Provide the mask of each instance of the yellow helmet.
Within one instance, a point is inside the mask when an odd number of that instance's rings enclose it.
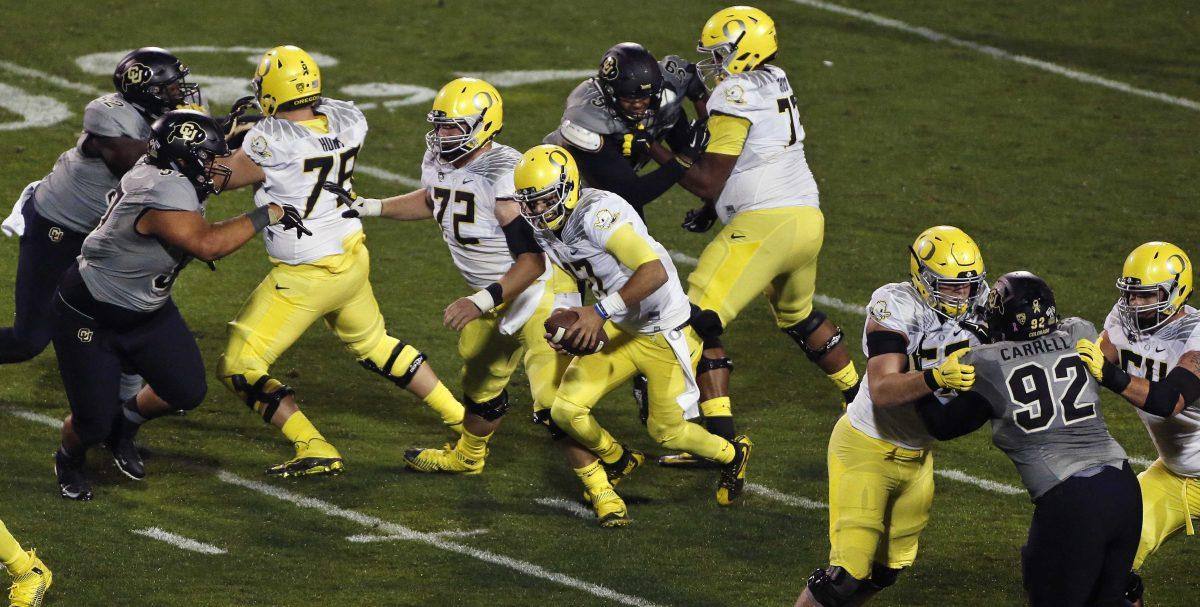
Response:
[[[555,145],[543,144],[526,151],[514,169],[515,200],[520,204],[522,214],[535,228],[556,230],[562,226],[570,212],[578,204],[580,187],[578,168],[574,159],[566,149]]]
[[[1190,260],[1184,251],[1177,246],[1166,242],[1155,241],[1143,244],[1132,251],[1125,260],[1121,276],[1115,284],[1122,294],[1117,303],[1118,313],[1123,329],[1131,340],[1153,332],[1170,321],[1173,315],[1183,307],[1193,289],[1193,272]],[[1145,299],[1149,296],[1157,296],[1155,301],[1148,303],[1136,303],[1133,298]]]
[[[483,80],[463,77],[449,82],[437,93],[427,119],[434,127],[426,134],[426,143],[429,150],[440,155],[444,160],[451,161],[483,146],[498,134],[503,128],[503,103],[499,93],[495,87]],[[457,127],[462,134],[448,136],[439,134],[439,129],[445,126]]]
[[[321,81],[319,67],[313,58],[304,50],[291,45],[273,47],[264,54],[255,73],[253,83],[258,101],[264,114],[271,116],[277,112],[290,110],[319,101],[321,94]]]
[[[706,84],[714,84],[733,74],[747,72],[772,59],[778,51],[775,23],[763,10],[747,6],[734,6],[716,12],[703,26],[697,48],[698,52],[711,56],[695,64]]]
[[[948,318],[962,318],[974,309],[984,295],[986,274],[983,258],[979,248],[972,238],[960,229],[952,226],[936,226],[927,229],[920,234],[910,248],[910,272],[912,284],[928,305],[936,312]],[[969,287],[965,293],[946,293],[946,288],[962,291],[963,286]]]

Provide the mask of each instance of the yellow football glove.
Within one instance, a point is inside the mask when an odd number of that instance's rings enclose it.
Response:
[[[1080,357],[1086,365],[1092,376],[1099,382],[1103,382],[1103,376],[1104,364],[1106,360],[1100,345],[1103,339],[1102,336],[1094,342],[1085,338],[1079,339],[1076,345],[1076,349]]]
[[[972,388],[975,380],[975,370],[973,365],[965,364],[960,360],[963,355],[970,351],[970,348],[964,348],[951,353],[938,367],[926,371],[932,375],[932,380],[938,387],[958,391],[967,391]]]

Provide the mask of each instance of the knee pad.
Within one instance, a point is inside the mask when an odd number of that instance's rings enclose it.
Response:
[[[244,374],[236,374],[223,378],[228,386],[241,398],[248,408],[262,416],[264,422],[269,423],[284,398],[296,394],[293,389],[266,374],[262,374],[251,382]]]
[[[671,443],[681,435],[683,426],[686,422],[682,422],[678,424],[664,424],[652,417],[648,420],[647,429],[647,434],[660,445],[665,447],[674,449]]]
[[[532,419],[533,423],[541,425],[545,427],[549,433],[552,440],[557,441],[567,436],[565,432],[552,420],[550,409],[543,409],[534,411]]]
[[[571,427],[573,419],[586,417],[589,412],[588,410],[565,400],[557,399],[548,411],[551,420],[560,428]]]
[[[464,394],[464,405],[466,410],[490,422],[500,419],[507,411],[509,407],[508,395],[506,390],[502,390],[498,396],[481,402],[476,402]]]
[[[867,584],[872,590],[877,592],[894,584],[903,569],[893,569],[877,563],[872,564],[871,576]]]
[[[808,343],[808,338],[827,320],[827,316],[819,310],[814,310],[807,318],[791,326],[781,329],[799,345],[809,359],[814,362],[818,361],[835,348],[844,339],[844,334],[841,328],[835,325],[835,333],[821,346],[813,348]]]
[[[715,311],[700,308],[694,304],[691,307],[691,313],[689,324],[701,339],[705,349],[722,347],[719,337],[723,334],[723,326],[719,316]]]
[[[826,569],[818,569],[808,578],[807,587],[814,598],[824,607],[843,607],[848,604],[858,590],[862,582],[849,574],[846,570],[839,566],[831,566]]]
[[[397,340],[396,344],[382,365],[368,358],[359,361],[360,365],[366,369],[382,376],[391,381],[401,388],[406,388],[427,358],[425,354],[404,342]]]

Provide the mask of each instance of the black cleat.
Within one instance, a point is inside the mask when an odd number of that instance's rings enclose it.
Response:
[[[610,484],[615,487],[620,481],[628,476],[644,462],[646,455],[642,452],[622,444],[623,454],[621,458],[612,464],[608,464],[601,461],[602,466],[605,470]]]
[[[735,451],[735,457],[731,462],[723,467],[721,472],[716,495],[718,504],[722,506],[732,505],[741,496],[744,491],[745,480],[747,464],[752,451],[753,443],[744,435],[740,435],[732,441]]]
[[[643,374],[639,373],[634,376],[632,387],[632,395],[638,407],[641,424],[646,425],[648,421],[649,411],[648,388],[648,380]]]
[[[130,479],[137,481],[144,480],[145,476],[144,462],[137,446],[132,437],[121,437],[105,443],[112,452],[113,460],[117,468]]]
[[[60,488],[62,498],[80,501],[90,501],[93,497],[90,483],[83,470],[85,458],[81,457],[74,458],[66,455],[60,450],[55,453],[55,471]]]

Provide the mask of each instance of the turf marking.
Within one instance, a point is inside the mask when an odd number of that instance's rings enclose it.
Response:
[[[20,130],[29,128],[48,127],[63,121],[72,115],[66,105],[51,97],[31,94],[17,87],[0,82],[0,107],[19,116],[17,120],[0,123],[0,131]]]
[[[71,81],[61,77],[6,61],[0,60],[0,69],[23,76],[42,80],[63,88],[95,96],[99,96],[109,92],[90,85]]]
[[[618,592],[607,587],[555,572],[530,562],[475,548],[446,539],[435,533],[420,532],[413,529],[352,510],[343,508],[322,500],[305,496],[268,484],[243,478],[224,470],[216,472],[220,481],[237,486],[290,503],[298,507],[316,510],[330,517],[343,519],[403,540],[412,541],[511,569],[525,575],[545,580],[581,591],[601,598],[636,607],[659,607],[656,603],[643,598]]]
[[[534,501],[540,505],[561,510],[580,518],[587,519],[596,519],[594,512],[580,503],[575,501],[563,498],[538,498]]]
[[[819,0],[790,0],[794,3],[866,21],[879,26],[912,34],[936,43],[943,43],[981,53],[995,59],[1012,62],[1048,72],[1077,81],[1104,87],[1121,92],[1154,100],[1200,112],[1200,102],[1193,100],[1133,86],[1129,84],[1063,66],[1058,64],[1011,52],[995,47],[958,38],[923,27],[873,13]]]
[[[201,542],[163,530],[157,527],[150,527],[145,529],[131,530],[132,533],[167,543],[181,549],[208,555],[220,555],[227,554],[227,551],[212,545]]]
[[[1145,468],[1150,467],[1154,462],[1154,460],[1147,459],[1139,457],[1132,457],[1132,456],[1127,459],[1131,464]]]
[[[355,166],[355,172],[367,175],[381,180],[388,181],[399,184],[406,187],[419,188],[421,184],[420,180],[386,170],[375,166],[359,164]]]
[[[828,504],[814,500],[805,497],[792,495],[780,492],[760,484],[754,483],[747,483],[746,487],[749,492],[753,494],[780,502],[795,507],[816,510],[828,508]]]
[[[15,417],[57,429],[61,429],[63,423],[61,419],[57,419],[43,414],[28,410],[12,407],[3,407],[3,412]]]
[[[457,77],[470,77],[484,80],[496,87],[503,87],[514,86],[559,80],[585,78],[596,75],[596,69],[577,69],[575,70],[513,70],[482,72],[453,72]]]
[[[946,469],[935,469],[934,473],[941,477],[973,485],[986,490],[1009,495],[1022,495],[1028,493],[1023,489],[1012,485],[975,477],[956,469]]]
[[[397,541],[407,539],[406,537],[393,535],[365,534],[346,536],[347,540],[353,543],[373,543]],[[464,530],[451,530],[431,533],[431,535],[443,538],[456,538],[473,537],[487,534],[490,530],[481,528],[482,529]]]

